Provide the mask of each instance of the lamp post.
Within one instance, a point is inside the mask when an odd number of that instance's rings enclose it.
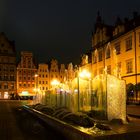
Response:
[[[38,102],[38,94],[37,96],[38,92],[38,74],[33,75],[35,76],[35,90],[34,88],[35,92],[35,100],[37,104]]]
[[[78,75],[77,79],[78,81],[77,80],[78,84],[78,112],[80,108],[80,99],[79,101],[80,97],[80,78],[85,80],[89,80],[89,93],[88,93],[91,97],[91,83],[90,85],[91,77],[91,73],[84,69],[84,70],[81,71]],[[89,97],[90,96],[85,97],[87,98],[87,101],[86,106],[87,104],[88,102],[89,104],[89,99],[88,101]],[[85,103],[85,98],[84,101]],[[91,103],[91,100],[90,101]]]

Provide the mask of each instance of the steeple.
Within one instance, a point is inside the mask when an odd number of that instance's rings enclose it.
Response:
[[[95,25],[95,32],[98,26],[99,28],[102,27],[103,22],[101,16],[100,17],[100,12],[98,10],[97,15]]]

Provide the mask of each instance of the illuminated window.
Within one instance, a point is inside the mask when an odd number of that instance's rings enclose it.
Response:
[[[97,70],[94,71],[94,76],[98,75],[97,74]]]
[[[132,73],[133,71],[133,61],[134,60],[130,59],[126,61],[126,73]]]
[[[111,65],[108,65],[107,68],[107,73],[110,74],[111,74]]]
[[[93,56],[93,63],[96,63],[97,61],[96,51],[94,51]]]
[[[140,73],[140,55],[139,57],[138,64],[138,69]]]
[[[8,85],[4,85],[4,89],[8,89]]]
[[[110,48],[107,48],[106,53],[106,59],[110,58]]]
[[[118,43],[115,43],[114,48],[115,46],[116,54],[116,55],[120,54],[120,42],[116,42]]]
[[[99,62],[102,61],[102,50],[99,50],[98,56],[98,60]]]
[[[140,44],[140,31],[138,34],[139,44]],[[138,46],[140,47],[140,45]]]
[[[103,74],[103,68],[100,68],[99,70],[99,74]]]
[[[127,51],[132,49],[132,35],[130,38],[129,36],[126,40],[126,51]]]

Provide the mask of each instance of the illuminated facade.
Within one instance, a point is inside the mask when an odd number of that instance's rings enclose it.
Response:
[[[89,69],[92,73],[93,78],[94,77],[99,74],[101,74],[105,72],[109,74],[115,75],[117,77],[125,80],[127,84],[132,83],[133,85],[137,85],[140,81],[140,15],[138,15],[135,11],[133,17],[131,20],[126,19],[123,21],[118,17],[114,26],[106,25],[102,20],[98,12],[98,14],[95,25],[95,29],[94,32],[92,36],[92,49],[89,56],[88,54],[86,59],[86,57],[82,58],[81,66],[81,70],[83,68]],[[86,62],[88,59],[88,63]]]
[[[35,89],[37,85],[37,82],[35,76],[37,73],[37,69],[33,60],[33,54],[31,52],[23,51],[21,53],[21,58],[19,64],[18,62],[17,71],[17,93],[21,96],[33,96],[35,93]]]
[[[60,81],[60,73],[59,69],[58,62],[56,59],[52,59],[50,65],[50,70],[49,68],[50,74],[49,81],[50,89],[52,87],[51,82],[52,81],[55,79],[59,81],[60,83],[59,79]]]
[[[103,71],[106,67],[107,73],[115,75],[122,78],[122,79],[126,80],[126,84],[131,83],[136,84],[140,82],[140,16],[135,13],[133,19],[126,21],[122,22],[120,18],[117,19],[115,27],[104,25],[100,17],[98,17],[98,20],[96,24],[95,32],[92,39],[93,43],[92,60],[92,67],[95,75],[100,74],[98,73],[103,73]]]
[[[12,94],[16,94],[16,54],[14,42],[8,40],[8,39],[5,35],[4,33],[0,33],[0,99],[7,98],[9,98],[9,95]]]
[[[38,81],[37,79],[38,83],[38,86],[40,93],[45,93],[45,90],[46,92],[49,88],[49,71],[48,64],[39,64],[38,69]]]

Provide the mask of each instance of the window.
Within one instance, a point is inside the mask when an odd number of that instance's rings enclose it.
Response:
[[[4,85],[4,89],[8,89],[8,85]]]
[[[110,74],[111,74],[111,65],[108,65],[107,68],[107,73]]]
[[[99,74],[103,74],[103,68],[100,68],[99,70]]]
[[[46,79],[48,76],[49,75],[46,75]]]
[[[99,50],[99,53],[98,58],[99,62],[102,61],[102,50]]]
[[[44,81],[42,81],[42,84],[44,84]]]
[[[97,55],[97,50],[95,50],[93,54],[93,63],[96,63],[97,61],[97,57],[96,53]]]
[[[110,58],[110,48],[107,48],[106,53],[106,59]]]
[[[140,48],[140,31],[138,34],[139,46]]]
[[[126,73],[132,73],[133,71],[133,63],[132,59],[130,59],[126,61]]]
[[[46,90],[48,90],[48,87],[46,87]]]
[[[19,84],[19,88],[20,87],[23,85]]]
[[[98,75],[97,74],[97,70],[94,71],[94,76]]]
[[[39,81],[39,84],[41,84],[41,81]]]
[[[139,65],[138,70],[140,73],[140,55],[138,61],[138,67]]]
[[[46,81],[46,84],[48,84],[48,81]]]
[[[127,51],[132,49],[132,35],[130,38],[129,36],[126,40],[126,51]]]
[[[44,90],[44,87],[42,87],[42,90]]]
[[[120,42],[116,42],[118,43],[115,43],[114,47],[116,52],[116,55],[120,54]]]

